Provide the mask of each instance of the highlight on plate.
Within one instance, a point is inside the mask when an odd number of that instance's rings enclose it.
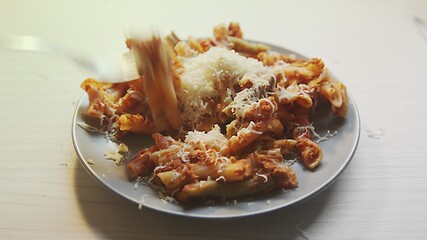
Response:
[[[298,179],[291,165],[295,161],[314,172],[322,159],[322,150],[317,142],[323,138],[316,134],[309,115],[319,99],[330,102],[330,109],[337,117],[345,117],[348,109],[346,87],[329,74],[322,61],[318,58],[306,59],[271,51],[269,46],[246,41],[238,23],[231,23],[227,25],[223,24],[214,27],[212,38],[199,38],[189,37],[187,41],[180,40],[174,33],[163,38],[155,37],[149,40],[127,39],[126,44],[135,55],[140,77],[131,81],[119,83],[109,83],[87,78],[80,86],[87,92],[89,99],[87,115],[99,119],[108,136],[118,141],[125,138],[128,133],[151,135],[155,144],[141,151],[126,162],[130,180],[142,179],[158,190],[161,196],[184,203],[200,200],[233,200],[239,198],[264,194],[277,189],[292,189],[298,187]]]

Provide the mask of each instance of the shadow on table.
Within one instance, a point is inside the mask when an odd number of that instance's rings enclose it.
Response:
[[[264,214],[241,218],[231,219],[206,219],[182,217],[163,213],[144,208],[139,211],[136,205],[110,192],[99,184],[77,163],[75,170],[75,189],[82,216],[89,226],[100,238],[111,239],[218,239],[309,239],[306,230],[322,213],[333,194],[333,189],[339,185],[339,180],[327,190],[311,199],[300,204]]]

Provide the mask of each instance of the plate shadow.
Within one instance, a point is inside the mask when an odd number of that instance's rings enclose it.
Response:
[[[301,203],[274,211],[252,216],[226,219],[213,219],[193,218],[173,215],[145,208],[139,210],[137,205],[120,197],[109,191],[94,180],[79,163],[75,158],[76,164],[74,176],[75,193],[83,219],[99,238],[110,239],[183,239],[277,239],[277,236],[284,236],[279,239],[307,239],[306,230],[321,214],[328,205],[330,199],[334,194],[333,188],[340,184],[338,180],[326,190],[311,198]]]

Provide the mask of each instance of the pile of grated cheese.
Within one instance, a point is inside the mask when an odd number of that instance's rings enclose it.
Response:
[[[193,131],[189,131],[186,136],[184,142],[188,144],[201,142],[207,149],[217,148],[219,149],[223,149],[227,147],[227,145],[228,139],[221,133],[219,125],[215,125],[211,131],[207,132],[203,132],[195,130]]]
[[[214,106],[208,104],[209,100],[214,100],[218,95],[217,85],[221,84],[225,84],[227,99],[229,103],[228,107],[237,118],[243,118],[246,112],[252,105],[257,103],[262,98],[267,96],[267,88],[275,82],[274,76],[289,64],[284,63],[273,67],[265,66],[259,60],[252,58],[248,58],[240,55],[233,50],[229,50],[222,47],[212,47],[207,52],[191,57],[180,57],[183,67],[181,77],[181,89],[176,93],[183,113],[183,117],[194,126],[206,115],[214,111]],[[248,81],[252,82],[252,87],[248,88],[236,93],[233,88],[236,84],[243,84]]]

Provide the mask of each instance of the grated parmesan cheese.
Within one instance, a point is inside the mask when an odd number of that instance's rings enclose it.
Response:
[[[275,149],[268,150],[267,153],[270,154],[281,154],[281,149],[279,148],[273,148]]]
[[[251,121],[248,126],[249,127],[243,128],[241,128],[237,134],[237,137],[242,137],[240,136],[245,135],[251,133],[259,135],[262,135],[263,133],[263,132],[255,130],[253,130],[253,128],[255,125],[256,124],[252,121]]]
[[[99,129],[84,122],[76,122],[77,125],[83,129],[89,132],[93,132],[98,133],[102,131],[100,130]]]
[[[227,147],[227,139],[221,132],[221,128],[217,125],[215,125],[212,129],[212,130],[208,132],[204,132],[198,131],[197,130],[188,132],[185,138],[184,143],[190,144],[193,143],[202,143],[206,148],[211,149],[215,147],[219,149],[223,149],[223,148]]]
[[[324,136],[322,136],[315,131],[315,127],[311,124],[310,125],[304,126],[300,126],[295,129],[300,130],[301,130],[305,132],[310,131],[312,135],[313,134],[315,138],[314,140],[317,144],[318,143],[328,140],[330,138],[335,136],[335,135],[339,132],[335,131],[331,133],[330,130],[327,130]]]
[[[256,175],[263,178],[265,180],[263,181],[264,183],[268,181],[268,178],[265,174],[255,173]]]
[[[118,152],[121,153],[127,153],[129,150],[128,146],[123,143],[120,143],[118,147]]]
[[[119,153],[113,150],[110,150],[104,153],[104,157],[108,160],[112,160],[115,161],[116,165],[119,166],[123,163],[123,159],[125,157]]]
[[[285,101],[289,101],[296,96],[297,96],[296,94],[286,90],[285,88],[279,86],[275,89],[277,90],[273,93],[277,94],[279,102]]]
[[[234,104],[234,110],[240,114],[240,108],[247,108],[247,106],[238,106],[239,98],[246,98],[250,101],[254,101],[255,94],[252,98],[247,98],[252,94],[251,91],[270,84],[271,75],[271,70],[256,59],[244,57],[232,50],[220,47],[212,47],[206,52],[193,57],[184,57],[181,59],[183,66],[183,72],[181,75],[181,90],[177,92],[177,96],[183,111],[184,118],[194,124],[198,123],[204,114],[208,114],[213,110],[208,108],[207,100],[211,99],[217,96],[218,92],[216,88],[216,84],[223,84],[222,80],[226,80],[224,84],[230,89],[227,93],[227,101],[230,101],[233,94],[232,87],[238,83],[248,81],[252,82],[253,90],[249,91],[242,91],[236,94],[240,96]],[[247,102],[249,105],[253,103]]]
[[[141,210],[143,206],[144,202],[145,204],[145,199],[144,195],[142,195],[138,205],[138,209]]]
[[[135,181],[134,188],[135,189],[137,189],[138,188],[140,183],[142,180],[141,176],[138,176]]]
[[[224,176],[222,175],[218,177],[215,181],[221,181],[226,182],[226,180]]]

